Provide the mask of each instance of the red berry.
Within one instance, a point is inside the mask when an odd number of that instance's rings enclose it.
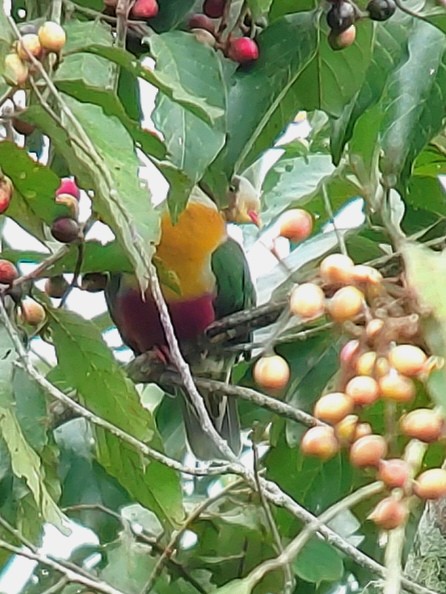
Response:
[[[382,460],[379,464],[378,476],[379,480],[383,481],[388,488],[403,488],[410,477],[410,467],[407,462],[401,459],[395,458],[396,459]]]
[[[385,530],[392,530],[402,525],[406,521],[408,514],[408,510],[407,505],[403,502],[398,500],[393,497],[388,497],[380,501],[368,518],[378,525],[381,528]]]
[[[332,427],[315,426],[309,429],[304,435],[301,442],[301,451],[306,455],[310,455],[315,456],[323,460],[327,460],[332,457],[338,452],[340,447],[335,435]]]
[[[223,15],[226,3],[226,0],[205,0],[203,7],[203,11],[205,15],[211,18],[219,18]]]
[[[130,13],[132,18],[139,19],[149,19],[154,17],[158,14],[159,8],[157,0],[136,0]]]
[[[0,283],[9,285],[13,283],[14,280],[18,278],[19,274],[17,269],[14,264],[9,261],[4,259],[0,259]]]
[[[242,38],[231,39],[228,49],[227,54],[229,58],[241,64],[248,63],[257,60],[259,56],[259,50],[255,41],[248,37],[240,37]]]
[[[282,214],[279,220],[280,229],[279,233],[281,237],[284,237],[295,243],[305,240],[311,234],[313,227],[313,220],[311,215],[306,211],[302,209],[290,209]]]
[[[8,177],[4,176],[0,179],[0,214],[2,214],[8,209],[13,193],[13,185],[11,181]]]
[[[374,434],[361,437],[352,444],[350,451],[350,461],[352,465],[361,468],[369,466],[373,466],[377,467],[385,456],[387,452],[387,445],[385,439],[380,435],[372,435]]]
[[[68,194],[74,197],[78,200],[80,199],[80,191],[75,181],[69,178],[62,179],[58,189],[56,191],[55,195],[58,196],[61,194]]]
[[[208,17],[203,14],[198,13],[191,15],[188,21],[188,27],[190,30],[195,29],[203,29],[211,33],[215,33],[215,25],[213,21]]]
[[[79,238],[79,234],[80,230],[78,223],[74,220],[68,217],[64,217],[58,219],[54,221],[51,227],[51,232],[54,238],[62,243],[71,243],[75,241]]]

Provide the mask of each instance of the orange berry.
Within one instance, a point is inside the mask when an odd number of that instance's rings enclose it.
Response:
[[[398,500],[393,497],[388,497],[379,502],[368,518],[381,528],[385,530],[392,530],[404,524],[408,515],[408,509],[406,504],[402,501]]]
[[[446,496],[446,470],[438,468],[434,468],[425,471],[418,476],[414,484],[414,493],[423,499],[432,499],[434,500]]]
[[[414,382],[408,377],[401,375],[394,371],[382,376],[379,380],[379,387],[383,398],[397,402],[402,403],[410,402],[416,396],[416,388]]]
[[[408,344],[401,345],[398,345],[391,349],[388,356],[389,361],[392,367],[393,367],[399,372],[407,376],[415,376],[421,372],[427,360],[427,355],[422,349],[414,345]]]
[[[344,392],[353,399],[355,405],[360,406],[370,405],[378,399],[380,394],[378,383],[371,377],[363,375],[352,377],[348,383]]]
[[[352,444],[350,450],[350,461],[352,465],[359,468],[363,468],[369,466],[373,466],[377,467],[381,461],[385,456],[387,452],[387,444],[385,440],[382,436],[374,434],[361,437]]]
[[[373,374],[377,356],[376,352],[372,351],[368,351],[370,352],[366,352],[359,356],[356,365],[356,370],[359,375],[373,376]]]
[[[290,209],[282,214],[279,220],[279,235],[286,238],[291,241],[296,243],[305,240],[311,234],[313,226],[313,220],[311,215],[306,211],[302,209]]]
[[[18,41],[17,46],[17,52],[20,58],[25,61],[30,61],[28,53],[38,59],[42,52],[42,47],[38,35],[34,33],[29,33],[22,36],[22,38]]]
[[[403,488],[406,483],[409,479],[411,473],[409,464],[404,460],[396,458],[395,459],[383,460],[379,463],[378,478],[385,483],[388,488]]]
[[[31,326],[39,326],[45,321],[46,317],[46,313],[44,308],[37,302],[32,299],[28,298],[23,301],[20,306],[20,311],[19,318],[23,324],[24,323],[28,324]]]
[[[356,282],[368,283],[373,284],[379,284],[383,279],[381,273],[373,267],[365,265],[355,265],[353,271],[353,280]]]
[[[38,29],[38,37],[42,48],[50,52],[59,53],[66,43],[66,34],[63,28],[58,23],[51,21],[47,21]]]
[[[372,429],[370,424],[365,422],[362,422],[357,424],[355,432],[354,439],[355,441],[365,436],[373,434],[372,433]]]
[[[315,417],[328,423],[335,424],[351,413],[354,407],[354,403],[352,398],[341,392],[334,392],[322,396],[316,403],[314,410],[314,415]]]
[[[328,311],[331,317],[337,322],[344,322],[353,319],[363,310],[364,300],[364,295],[360,290],[352,286],[348,286],[340,289],[336,292],[328,304]]]
[[[29,72],[28,65],[15,53],[10,53],[5,57],[4,62],[4,70],[3,75],[8,84],[15,87],[21,87],[25,84],[28,79]]]
[[[402,417],[400,421],[400,427],[403,434],[411,438],[414,438],[427,443],[435,442],[441,437],[444,426],[444,421],[436,411],[425,408],[420,408],[412,411]]]
[[[320,287],[312,283],[304,283],[294,288],[291,294],[289,307],[292,314],[305,319],[311,319],[323,315],[325,308],[325,295]]]
[[[268,390],[280,390],[286,386],[290,377],[290,369],[286,360],[282,357],[278,355],[268,355],[260,358],[256,363],[253,370],[253,376],[256,383],[261,387]]]
[[[322,260],[319,269],[320,275],[323,281],[329,284],[347,284],[352,282],[353,277],[354,263],[348,256],[341,254],[331,254]]]
[[[350,443],[355,440],[358,421],[357,415],[349,414],[335,425],[335,435],[341,442],[346,443]]]
[[[366,328],[366,335],[369,340],[374,340],[384,327],[384,321],[376,318],[371,320],[367,323]]]
[[[315,456],[323,460],[327,460],[335,455],[339,450],[339,443],[336,438],[332,427],[315,426],[309,429],[304,435],[301,442],[301,449],[304,454]]]

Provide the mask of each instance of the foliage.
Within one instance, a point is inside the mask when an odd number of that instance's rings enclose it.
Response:
[[[12,0],[12,19],[0,9],[0,83],[3,133],[0,143],[0,171],[15,187],[10,206],[2,218],[1,257],[17,264],[21,275],[16,285],[46,307],[46,322],[37,328],[19,322],[17,303],[2,289],[0,339],[0,547],[5,565],[17,546],[28,543],[37,556],[46,522],[69,533],[68,517],[93,530],[98,544],[76,548],[68,565],[40,561],[24,593],[51,592],[165,593],[321,593],[342,585],[344,592],[363,591],[375,577],[373,562],[385,563],[377,527],[366,519],[377,500],[375,494],[340,511],[292,559],[257,574],[265,560],[276,558],[312,519],[372,481],[373,474],[352,468],[344,452],[325,462],[304,456],[299,446],[305,426],[281,411],[240,398],[239,407],[245,438],[244,461],[254,457],[258,483],[250,483],[245,471],[219,470],[219,464],[189,466],[180,405],[163,382],[134,385],[119,359],[130,354],[121,346],[109,347],[111,320],[106,312],[92,318],[76,304],[79,274],[134,272],[142,290],[147,287],[155,262],[162,282],[175,289],[175,279],[153,258],[160,235],[160,209],[152,204],[152,191],[168,182],[167,204],[173,218],[179,217],[197,183],[223,208],[233,175],[246,175],[261,192],[263,228],[259,238],[268,244],[284,211],[301,206],[314,216],[314,234],[258,278],[258,298],[262,304],[281,302],[295,283],[314,278],[321,259],[344,244],[356,263],[375,262],[389,278],[402,271],[425,315],[422,343],[431,352],[445,357],[444,264],[444,244],[445,192],[439,176],[446,173],[446,13],[442,2],[406,0],[386,22],[358,21],[356,43],[340,52],[329,47],[325,5],[314,0],[228,0],[227,26],[237,28],[248,9],[261,56],[254,64],[238,65],[214,47],[200,43],[187,27],[188,17],[203,5],[192,0],[159,0],[159,14],[146,25],[131,25],[125,49],[125,21],[104,17],[102,0]],[[350,335],[348,326],[319,323],[283,327],[282,319],[255,335],[254,343],[277,350],[289,363],[292,375],[280,401],[304,413],[311,413],[316,400],[339,379],[339,351]],[[30,68],[31,75],[19,93],[26,96],[26,109],[22,112],[4,66],[22,23],[61,20],[68,39],[60,59],[51,54]],[[52,222],[70,210],[53,199],[62,177],[74,176],[91,210],[82,223],[85,241],[62,246],[49,233]],[[444,411],[445,367],[417,388],[417,405],[432,400]],[[48,298],[39,280],[63,274],[73,280],[69,302]],[[232,379],[235,386],[254,388],[250,358],[233,362]],[[364,214],[343,229],[332,229],[333,218],[360,203]],[[363,418],[378,432],[385,432],[383,407],[378,403]],[[445,453],[438,442],[428,448],[423,465],[440,467]],[[413,543],[421,511],[420,505],[410,516],[403,559]],[[150,122],[146,126],[148,87],[158,90]],[[23,246],[12,238],[19,227],[38,242]],[[105,245],[93,233],[106,224],[114,238]],[[67,416],[55,396],[83,406]],[[15,118],[32,126],[32,133],[23,137],[14,126]],[[251,247],[259,237],[246,227],[245,244]],[[142,164],[149,168],[149,185],[138,176]],[[298,130],[290,142],[285,131]]]

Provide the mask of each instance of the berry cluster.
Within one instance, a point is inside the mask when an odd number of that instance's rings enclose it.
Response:
[[[439,412],[430,407],[420,408],[413,404],[419,387],[439,364],[438,358],[427,356],[420,334],[418,315],[413,312],[414,305],[409,294],[397,279],[384,279],[380,272],[371,266],[357,265],[345,254],[332,254],[321,262],[316,280],[295,286],[289,297],[289,311],[304,323],[326,317],[355,336],[345,344],[340,353],[340,369],[335,390],[321,396],[315,404],[313,412],[317,424],[305,432],[300,446],[303,453],[324,460],[330,459],[343,448],[348,449],[350,464],[361,469],[372,469],[390,492],[376,507],[369,518],[382,528],[390,530],[404,523],[407,517],[409,497],[415,495],[423,499],[435,499],[446,496],[446,470],[435,468],[421,472],[402,457],[395,456],[399,443],[414,440],[427,444],[435,443],[446,435],[445,423]],[[277,354],[270,353],[257,359],[253,372],[254,381],[263,389],[275,395],[288,384],[290,371],[287,361]],[[311,217],[303,210],[286,212],[281,228],[283,236],[299,240],[311,234]],[[375,415],[382,405],[394,416],[391,428],[387,427],[385,438],[364,419],[374,405]]]
[[[157,0],[136,0],[130,11],[130,18],[135,20],[139,19],[148,20],[155,17],[159,11]],[[107,14],[115,17],[118,0],[104,0],[104,8]]]
[[[234,31],[225,36],[225,27],[224,16],[226,7],[228,3],[227,0],[205,0],[202,9],[202,13],[193,14],[188,21],[188,28],[194,34],[198,41],[205,44],[220,50],[230,59],[240,64],[248,64],[257,60],[259,56],[259,49],[256,41],[252,38],[252,34],[255,30],[249,20],[249,15],[245,18],[245,22],[239,25],[240,31],[240,35],[234,36]]]
[[[57,22],[46,21],[38,30],[31,24],[22,29],[22,36],[14,45],[11,52],[6,55],[4,62],[4,76],[8,83],[15,87],[23,87],[26,83],[30,73],[33,73],[34,67],[32,61],[33,58],[43,62],[48,54],[52,53],[59,54],[65,45],[66,39],[66,35],[64,30]]]
[[[356,30],[355,23],[360,19],[366,17],[376,21],[385,21],[394,14],[396,7],[394,0],[370,0],[364,14],[351,0],[330,0],[331,5],[326,16],[327,23],[330,29],[328,40],[331,47],[336,50],[342,49],[350,46],[354,43],[356,36]]]

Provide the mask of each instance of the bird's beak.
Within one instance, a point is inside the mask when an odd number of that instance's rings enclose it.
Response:
[[[247,213],[248,216],[252,223],[258,227],[260,229],[262,226],[262,222],[260,216],[257,212],[253,210],[249,210]]]

